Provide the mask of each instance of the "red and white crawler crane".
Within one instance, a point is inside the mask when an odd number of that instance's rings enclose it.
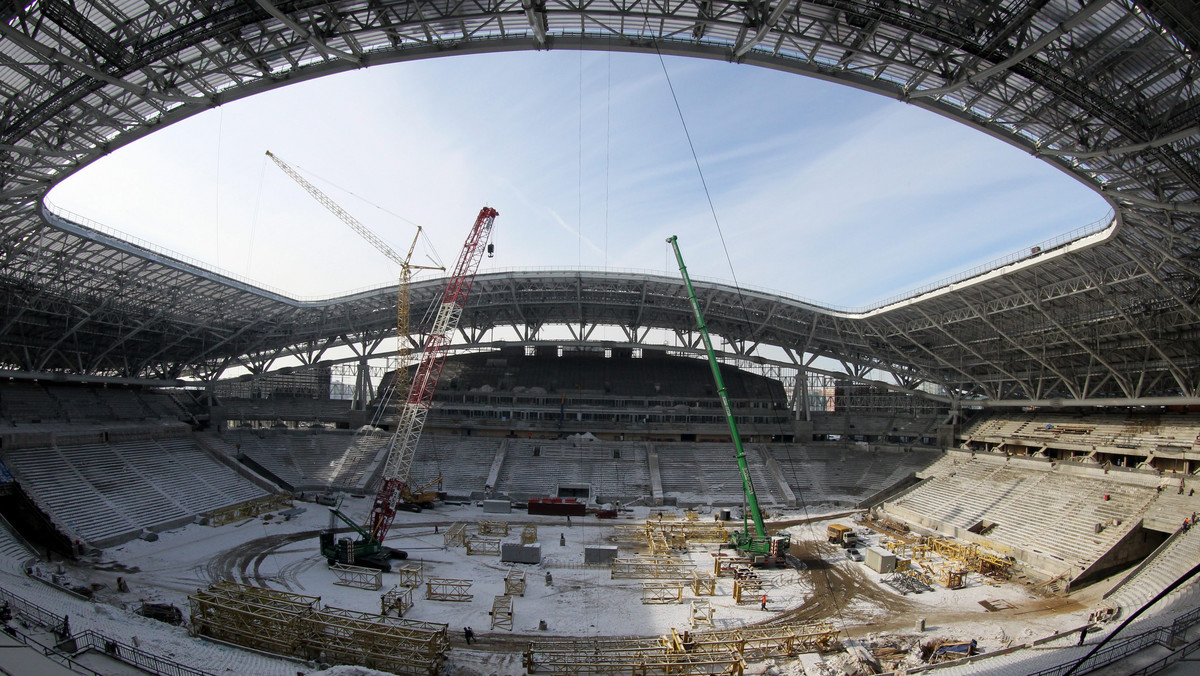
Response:
[[[481,209],[448,280],[433,325],[428,334],[394,433],[389,443],[380,486],[365,528],[376,543],[382,544],[392,524],[399,505],[406,500],[410,490],[411,468],[418,442],[436,390],[445,361],[481,260],[484,255],[497,211],[486,206]]]

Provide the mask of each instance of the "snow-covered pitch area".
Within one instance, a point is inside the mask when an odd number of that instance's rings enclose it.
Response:
[[[520,652],[532,641],[569,637],[654,636],[689,629],[689,600],[696,598],[686,586],[682,603],[643,605],[640,579],[611,579],[608,566],[584,565],[584,547],[611,544],[615,524],[641,524],[649,514],[645,507],[615,518],[530,516],[523,511],[485,515],[479,506],[440,505],[434,510],[399,515],[386,544],[409,553],[408,563],[421,564],[422,576],[472,580],[470,602],[428,601],[421,586],[404,618],[448,624],[453,642],[445,672],[452,674],[523,674]],[[117,638],[137,637],[142,648],[213,673],[287,675],[319,673],[319,666],[261,655],[190,637],[185,630],[141,618],[131,613],[144,602],[174,604],[188,615],[188,595],[216,581],[229,580],[320,597],[322,605],[379,613],[381,594],[397,583],[398,573],[384,573],[380,592],[340,586],[317,549],[317,533],[331,524],[328,507],[296,503],[307,510],[292,518],[254,519],[214,528],[195,524],[164,533],[154,542],[135,540],[103,552],[97,560],[65,565],[64,575],[70,585],[97,588],[94,603],[75,599],[10,569],[2,571],[4,587],[60,614],[69,614],[75,630],[92,629]],[[801,569],[766,570],[768,610],[762,611],[759,602],[734,604],[731,577],[719,578],[712,601],[715,629],[730,629],[785,618],[794,622],[831,621],[844,638],[876,638],[887,633],[912,643],[937,638],[976,640],[984,652],[1082,626],[1092,608],[1071,599],[1037,597],[1022,584],[994,584],[972,573],[965,589],[902,595],[881,583],[881,577],[825,540],[826,519],[790,526],[794,552],[806,565]],[[543,558],[539,564],[504,564],[494,555],[468,556],[463,547],[446,547],[444,535],[452,523],[466,523],[470,534],[480,520],[509,522],[512,526],[505,542],[520,542],[521,526],[536,525]],[[495,596],[505,593],[504,578],[513,565],[528,571],[525,595],[515,598],[513,630],[491,630],[489,614]],[[704,545],[686,554],[698,571],[711,572],[716,545]],[[360,523],[371,505],[367,499],[348,498],[341,509]],[[797,674],[803,663],[837,665],[838,656],[806,657],[790,665]],[[469,625],[478,641],[467,648],[462,634]],[[37,565],[46,578],[57,571],[57,563]],[[926,620],[924,634],[914,632],[916,619]],[[118,592],[117,577],[123,578],[131,591]],[[801,518],[795,513],[774,515],[782,521]],[[622,558],[638,551],[621,543]],[[342,667],[328,673],[368,673]],[[879,535],[866,535],[869,544],[878,544]],[[764,670],[766,665],[749,665],[751,672]],[[1003,609],[989,611],[981,602]]]

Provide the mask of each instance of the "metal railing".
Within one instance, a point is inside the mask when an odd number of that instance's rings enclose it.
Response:
[[[92,630],[86,630],[72,635],[78,651],[98,650],[120,661],[158,676],[215,676],[210,673],[153,654],[134,646],[108,637]],[[50,629],[61,628],[64,624],[65,618],[5,589],[0,587],[0,599],[8,604],[11,609],[32,623]],[[73,661],[71,657],[28,636],[21,636],[23,642],[35,644],[47,656],[74,671],[104,676],[100,673]]]
[[[1175,619],[1171,625],[1158,627],[1114,642],[1092,655],[1074,671],[1078,674],[1085,674],[1119,661],[1154,645],[1162,646],[1172,650],[1172,654],[1157,661],[1157,667],[1152,670],[1150,665],[1134,673],[1146,675],[1163,668],[1175,660],[1182,659],[1180,652],[1193,653],[1200,644],[1200,639],[1191,642],[1179,650],[1173,649],[1172,644],[1177,640],[1193,625],[1200,621],[1200,608],[1197,608]],[[1074,660],[1030,674],[1029,676],[1060,676],[1075,666],[1076,660]]]
[[[211,676],[209,673],[147,652],[129,644],[111,639],[90,629],[73,636],[80,650],[89,649],[99,651],[115,659],[148,672],[162,676]]]
[[[102,673],[75,661],[70,656],[58,651],[55,647],[47,645],[28,635],[10,626],[4,632],[29,647],[38,651],[48,658],[71,671],[86,674],[90,676],[106,676]]]

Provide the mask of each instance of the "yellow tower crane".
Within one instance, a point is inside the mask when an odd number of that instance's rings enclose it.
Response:
[[[414,265],[410,261],[422,229],[417,225],[417,231],[406,255],[402,257],[384,241],[318,188],[310,183],[293,168],[268,149],[265,154],[286,174],[308,192],[311,196],[375,248],[401,267],[397,296],[397,364],[392,385],[385,399],[390,399],[394,392],[407,392],[407,372],[409,348],[410,285],[413,270],[446,270],[441,266]],[[386,400],[377,411],[382,412],[386,407]],[[378,415],[373,423],[378,423]]]

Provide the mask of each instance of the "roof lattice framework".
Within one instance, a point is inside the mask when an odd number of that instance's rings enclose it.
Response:
[[[1200,397],[1200,274],[1197,267],[1200,217],[1200,18],[1189,0],[828,0],[631,2],[330,0],[121,1],[44,0],[0,12],[0,250],[0,362],[13,369],[127,376],[213,375],[233,363],[265,365],[284,353],[313,361],[343,343],[369,353],[382,342],[395,315],[390,289],[322,302],[299,302],[43,215],[40,201],[50,187],[94,159],[171,122],[235,99],[300,80],[371,65],[451,54],[505,50],[583,48],[647,51],[736,61],[843,82],[936,111],[1033,153],[1094,187],[1114,205],[1114,224],[1106,231],[917,298],[857,313],[835,312],[792,299],[701,284],[711,327],[747,355],[763,344],[782,347],[800,363],[819,355],[835,358],[854,376],[879,368],[907,387],[931,381],[963,394],[1002,399]],[[654,275],[566,272],[486,276],[465,319],[464,341],[478,340],[490,326],[512,326],[532,341],[545,325],[619,325],[634,343],[652,326],[687,333],[690,323],[678,281]],[[415,314],[437,285],[414,288]]]

